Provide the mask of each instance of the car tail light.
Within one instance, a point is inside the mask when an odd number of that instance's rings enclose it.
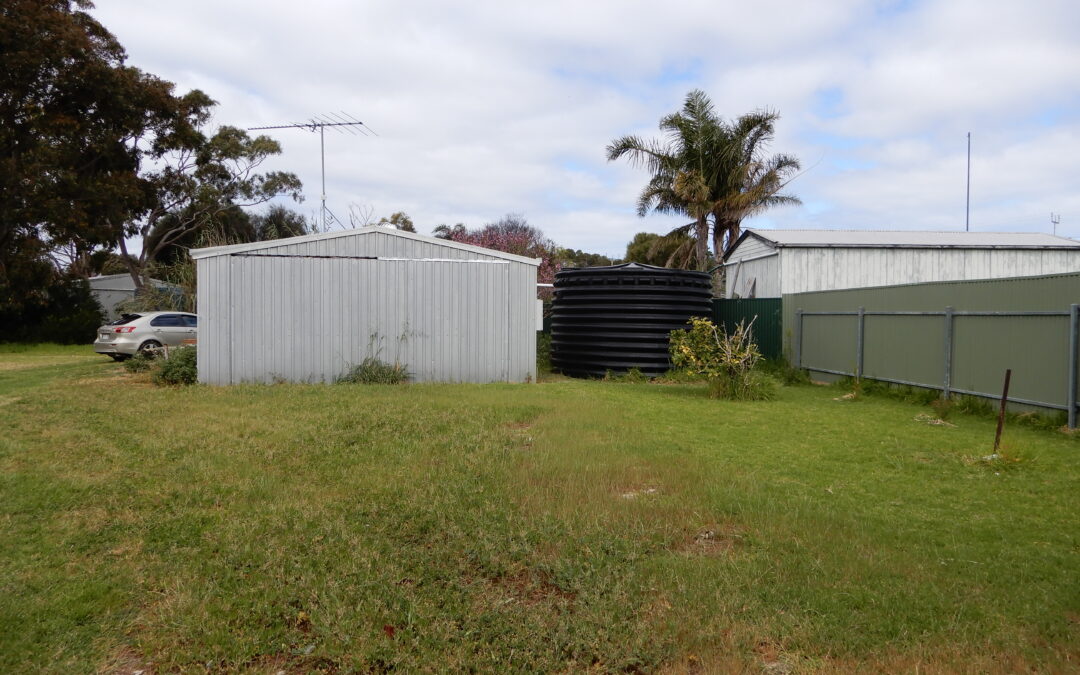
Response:
[[[135,326],[129,326],[127,327],[118,327],[115,329],[115,333],[130,333],[135,330]]]

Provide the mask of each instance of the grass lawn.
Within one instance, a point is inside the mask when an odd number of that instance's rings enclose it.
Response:
[[[1017,427],[1005,430],[1006,461],[989,462],[994,421],[958,415],[952,428],[914,420],[929,409],[883,399],[834,400],[843,392],[821,387],[786,387],[773,403],[711,401],[702,386],[627,384],[562,380],[530,385],[272,386],[158,388],[84,347],[0,348],[0,672],[312,672],[425,671],[898,672],[1080,671],[1080,438]]]

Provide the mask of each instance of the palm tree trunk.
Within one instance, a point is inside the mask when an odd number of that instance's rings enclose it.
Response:
[[[718,259],[722,258],[739,237],[741,232],[741,224],[739,220],[721,217],[714,214],[716,225],[713,235],[713,247]]]
[[[709,254],[708,250],[709,236],[709,226],[706,214],[701,214],[697,219],[695,226],[695,254],[697,269],[701,271],[707,271],[709,267]]]

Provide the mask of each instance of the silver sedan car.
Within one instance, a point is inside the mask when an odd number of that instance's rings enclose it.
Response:
[[[169,311],[167,312],[145,312],[124,314],[118,319],[98,329],[94,347],[95,352],[107,355],[118,361],[131,357],[138,352],[166,347],[176,347],[195,344],[197,339],[197,315],[189,313]]]

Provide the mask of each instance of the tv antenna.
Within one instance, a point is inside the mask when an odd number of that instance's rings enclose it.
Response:
[[[321,199],[321,214],[323,231],[327,231],[327,217],[328,213],[336,222],[342,222],[328,210],[326,204],[325,155],[325,129],[330,128],[341,133],[349,133],[353,135],[378,135],[369,127],[348,113],[342,111],[338,113],[325,113],[313,116],[309,121],[301,123],[283,125],[252,127],[247,131],[282,129],[301,129],[319,133],[320,139],[321,169],[322,188]]]
[[[1060,214],[1054,214],[1052,211],[1050,214],[1050,221],[1052,225],[1052,233],[1056,236],[1057,225],[1060,224]]]
[[[970,199],[971,155],[971,132],[967,132],[967,161],[966,196],[965,219],[965,231],[970,231]]]

